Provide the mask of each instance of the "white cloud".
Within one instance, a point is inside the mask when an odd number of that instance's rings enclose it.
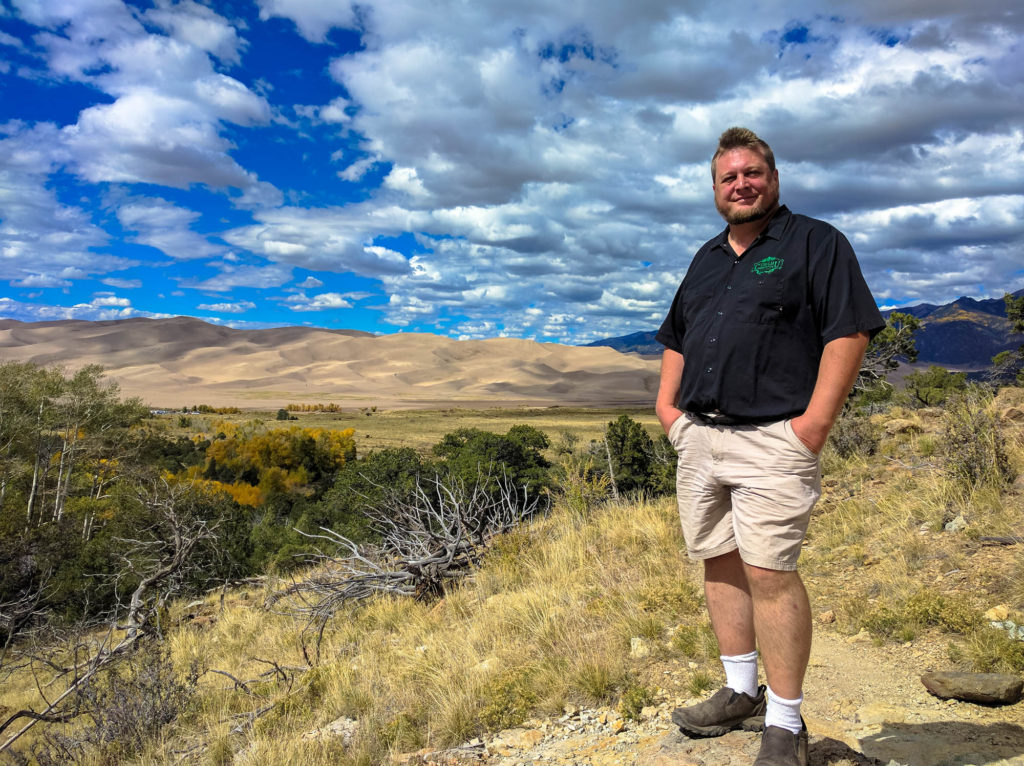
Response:
[[[329,292],[310,297],[302,293],[287,297],[284,301],[291,310],[301,312],[351,308],[352,304],[340,294],[335,292]]]
[[[198,280],[190,278],[178,279],[181,287],[203,291],[226,292],[238,287],[256,288],[260,289],[281,287],[291,279],[291,269],[274,264],[265,266],[244,264],[222,263],[216,264],[220,271],[217,275],[204,280]]]
[[[397,0],[365,4],[363,16],[328,18],[305,3],[274,3],[275,13],[291,18],[313,39],[323,40],[329,23],[362,27],[367,48],[334,60],[330,71],[350,96],[349,129],[365,137],[370,157],[351,163],[340,177],[356,181],[376,162],[392,165],[378,202],[325,211],[346,242],[345,253],[378,235],[417,231],[424,249],[400,273],[379,275],[390,297],[385,314],[397,327],[469,315],[468,335],[501,316],[500,326],[526,332],[565,331],[570,338],[656,326],[694,250],[723,227],[711,203],[707,164],[718,133],[731,124],[750,124],[773,143],[780,163],[784,201],[800,211],[832,219],[856,238],[869,280],[881,290],[896,289],[885,264],[897,249],[911,253],[923,283],[947,289],[928,252],[984,261],[986,279],[1005,282],[1024,239],[1016,201],[1024,174],[1021,146],[1024,79],[1004,64],[1020,49],[1021,33],[994,3],[920,8],[909,14],[882,3],[863,3],[840,18],[813,2],[771,3],[752,17],[746,9],[667,2],[576,9],[532,4],[438,6]],[[288,255],[289,262],[322,261],[323,247],[308,242]],[[968,215],[942,217],[933,208],[953,210],[964,196],[979,202]],[[276,222],[266,216],[260,236],[271,242],[289,214]],[[980,275],[974,267],[960,266],[961,284]],[[908,205],[930,211],[902,217],[897,211]],[[962,249],[982,242],[986,253]]]
[[[130,299],[119,297],[112,293],[96,293],[89,305],[99,308],[108,307],[112,307],[125,308],[131,305]]]
[[[320,0],[257,0],[260,10],[260,17],[265,20],[274,17],[286,17],[295,22],[301,34],[312,42],[324,42],[327,34],[332,27],[352,27],[356,21],[354,9],[346,2],[324,2]]]
[[[201,310],[228,313],[244,313],[257,307],[255,303],[251,301],[240,301],[238,302],[232,302],[209,304],[201,304],[196,307]]]
[[[114,0],[84,0],[78,3],[46,2],[19,2],[19,10],[26,20],[61,33],[41,32],[35,39],[43,47],[51,73],[84,82],[109,94],[116,100],[84,109],[75,124],[64,127],[58,140],[67,150],[66,161],[82,178],[90,182],[149,183],[185,189],[196,183],[218,188],[232,187],[266,196],[267,188],[229,156],[230,142],[221,136],[222,122],[246,126],[268,123],[272,115],[269,104],[239,81],[213,69],[211,54],[231,63],[238,62],[242,44],[231,24],[211,10],[188,0],[172,4],[164,0],[140,16],[170,32],[170,36],[149,32],[123,4]]]
[[[70,306],[61,306],[22,302],[6,297],[0,297],[0,317],[16,319],[23,321],[50,321],[71,319],[93,321],[104,321],[137,317],[168,318],[174,315],[137,310],[131,307],[112,307],[90,303],[81,303]]]
[[[323,286],[324,283],[320,280],[309,275],[306,279],[296,285],[298,288],[309,289],[317,288]]]
[[[163,199],[137,197],[118,202],[116,215],[125,230],[132,232],[129,241],[151,246],[176,259],[186,260],[212,257],[225,253],[226,247],[214,243],[192,230],[191,226],[200,218],[199,214],[179,207]]]
[[[190,0],[179,0],[175,3],[159,0],[156,7],[147,11],[145,15],[146,19],[158,24],[178,38],[201,50],[211,53],[226,63],[239,63],[241,50],[245,46],[232,25],[225,19],[207,7]]]
[[[138,279],[106,278],[101,280],[100,280],[103,284],[120,289],[134,289],[141,288],[143,284],[142,280]]]

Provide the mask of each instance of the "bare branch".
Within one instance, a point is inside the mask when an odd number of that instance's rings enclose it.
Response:
[[[306,538],[319,541],[331,550],[312,555],[309,560],[320,567],[312,575],[270,595],[265,603],[268,608],[288,598],[289,612],[306,616],[319,644],[327,621],[347,603],[384,593],[426,600],[443,594],[447,581],[463,576],[475,564],[495,536],[511,530],[540,509],[541,498],[528,496],[525,488],[516,488],[505,474],[497,478],[498,491],[490,494],[486,489],[491,474],[482,474],[472,486],[451,478],[418,479],[413,491],[405,497],[389,493],[384,503],[366,514],[378,542],[375,546],[360,545],[334,530],[321,528],[318,534],[305,534]]]

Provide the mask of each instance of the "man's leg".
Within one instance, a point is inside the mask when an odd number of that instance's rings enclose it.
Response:
[[[721,654],[731,656],[746,654],[755,650],[755,632],[754,609],[746,572],[738,551],[734,551],[704,561],[704,584],[707,607]]]
[[[770,689],[778,696],[793,700],[801,697],[803,680],[809,659],[812,629],[809,600],[800,576],[796,571],[779,571],[744,565],[753,603],[753,622]]]
[[[753,601],[754,621],[768,681],[767,700],[762,741],[755,766],[807,766],[807,732],[800,711],[802,700],[802,684],[809,657],[811,641],[811,625],[809,601],[801,579],[796,571],[778,571],[746,565],[746,570]]]
[[[764,687],[757,687],[757,656],[755,644],[752,600],[743,564],[737,551],[704,560],[705,592],[709,612],[727,674],[727,684],[708,700],[673,712],[672,719],[684,733],[693,736],[717,736],[737,728],[761,730],[765,708]]]

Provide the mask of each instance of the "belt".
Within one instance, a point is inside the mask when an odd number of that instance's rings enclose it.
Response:
[[[734,417],[722,413],[714,412],[705,413],[703,412],[689,412],[689,414],[698,420],[706,424],[716,426],[756,426],[774,422],[779,419],[763,419]]]

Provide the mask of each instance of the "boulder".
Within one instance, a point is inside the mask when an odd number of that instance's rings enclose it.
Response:
[[[891,419],[886,422],[884,427],[887,434],[893,436],[902,433],[921,433],[923,430],[922,425],[919,419],[914,419],[909,418],[905,419]]]
[[[920,679],[931,694],[943,699],[954,699],[985,704],[1013,704],[1019,701],[1024,693],[1024,680],[1015,675],[988,673],[973,673],[949,671],[927,672]]]
[[[999,416],[1001,420],[1013,421],[1017,422],[1024,421],[1024,408],[1015,406],[1014,406],[1003,409]]]

